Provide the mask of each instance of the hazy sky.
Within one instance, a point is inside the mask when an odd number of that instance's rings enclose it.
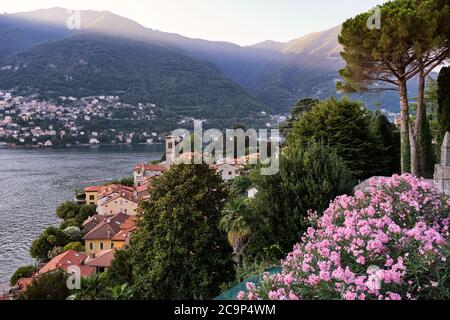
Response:
[[[346,19],[386,1],[382,0],[2,0],[0,6],[0,12],[10,12],[26,11],[57,6],[74,9],[107,10],[132,19],[147,27],[163,31],[180,33],[186,36],[212,40],[221,40],[233,42],[243,45],[248,45],[269,39],[283,42],[297,38],[305,34],[330,28],[342,23]]]

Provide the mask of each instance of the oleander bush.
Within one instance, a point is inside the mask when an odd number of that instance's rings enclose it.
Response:
[[[310,212],[310,219],[312,225],[303,236],[301,241],[282,263],[282,273],[274,276],[264,275],[258,287],[251,283],[247,283],[247,291],[239,293],[238,299],[260,300],[330,299],[363,300],[384,299],[388,300],[411,299],[450,299],[450,247],[449,242],[450,200],[436,191],[431,183],[408,175],[373,180],[369,193],[356,192],[354,196],[339,196],[330,206],[320,218]]]

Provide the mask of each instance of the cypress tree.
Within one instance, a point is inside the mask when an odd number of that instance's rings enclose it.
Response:
[[[419,160],[419,175],[424,178],[431,179],[434,173],[434,167],[435,161],[434,152],[432,144],[432,136],[430,128],[429,119],[426,108],[424,108],[422,115],[422,126],[420,131],[419,142],[420,157]]]
[[[445,67],[441,69],[438,79],[438,123],[439,129],[437,139],[437,145],[436,149],[438,155],[438,159],[440,159],[440,148],[446,133],[450,131],[450,67]]]
[[[381,149],[386,167],[381,174],[385,176],[390,176],[395,173],[400,173],[400,138],[399,131],[394,124],[390,123],[387,117],[381,111],[377,111],[371,113],[370,125],[371,131],[381,144],[383,148]]]

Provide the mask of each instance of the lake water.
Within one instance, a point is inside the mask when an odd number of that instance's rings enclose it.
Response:
[[[93,148],[75,148],[47,150],[12,150],[0,149],[0,284],[7,282],[14,271],[21,266],[35,263],[28,253],[31,242],[47,227],[53,225],[57,226],[60,222],[55,213],[57,206],[62,202],[73,199],[75,190],[91,185],[102,184],[118,178],[132,176],[133,170],[136,164],[160,159],[164,149],[164,145],[152,145],[148,146],[101,146]]]

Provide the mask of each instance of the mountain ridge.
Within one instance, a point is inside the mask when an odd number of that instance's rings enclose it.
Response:
[[[339,95],[335,89],[335,82],[339,77],[338,70],[343,67],[344,63],[340,57],[340,46],[337,40],[337,36],[340,31],[340,26],[306,35],[285,43],[269,40],[250,46],[241,46],[229,42],[194,39],[186,37],[176,33],[167,33],[146,27],[132,20],[107,11],[91,11],[81,11],[82,21],[85,27],[84,31],[95,32],[143,41],[162,46],[169,47],[195,59],[212,63],[228,78],[244,88],[255,98],[268,107],[275,113],[287,113],[298,99],[303,97],[322,98]],[[8,15],[11,19],[26,20],[34,20],[42,24],[47,19],[60,28],[65,28],[65,22],[68,16],[66,8],[53,8],[24,13],[17,15]],[[384,93],[375,99],[370,95],[359,96],[370,106],[379,100],[386,100],[388,109],[396,110],[399,102],[394,100],[392,94]],[[71,31],[67,30],[58,34],[62,38],[73,35],[80,31]],[[31,44],[25,42],[24,46],[15,52],[24,50]],[[51,35],[50,40],[54,40],[58,35]],[[0,61],[6,56],[0,52]],[[0,31],[0,42],[3,35]]]

